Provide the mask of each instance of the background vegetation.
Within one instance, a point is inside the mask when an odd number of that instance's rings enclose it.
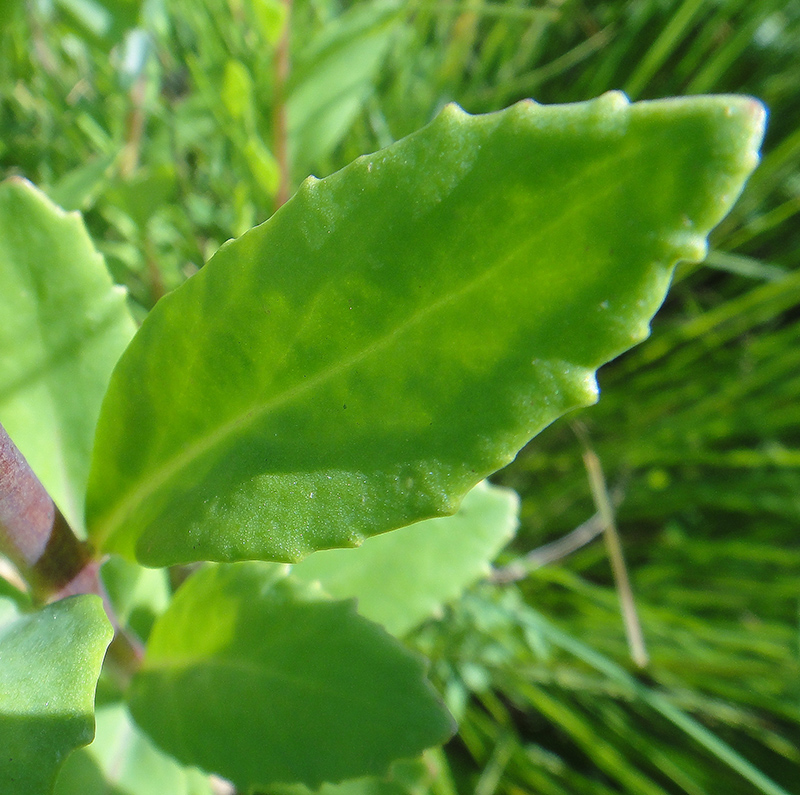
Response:
[[[716,231],[707,263],[680,271],[650,340],[600,372],[601,402],[545,430],[496,481],[516,488],[522,497],[521,530],[492,577],[409,641],[434,660],[434,674],[462,726],[446,750],[427,759],[432,793],[628,794],[800,792],[800,422],[800,3],[796,0],[551,0],[544,2],[445,0],[376,1],[271,0],[6,0],[0,7],[0,176],[24,174],[66,208],[81,210],[116,279],[127,286],[140,318],[164,292],[194,272],[222,242],[266,218],[309,172],[321,176],[424,125],[449,100],[474,113],[495,110],[525,96],[547,103],[582,100],[619,87],[633,99],[711,92],[746,92],[762,99],[771,111],[764,161],[734,212]],[[600,526],[587,468],[598,462],[608,482],[650,663],[642,669],[633,664]]]

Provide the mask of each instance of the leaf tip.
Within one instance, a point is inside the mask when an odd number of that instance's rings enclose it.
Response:
[[[672,235],[671,239],[671,243],[675,252],[676,259],[692,263],[700,263],[705,259],[708,253],[708,244],[707,237],[703,234],[687,231],[682,231]]]
[[[740,98],[741,112],[746,121],[746,131],[750,139],[748,143],[744,166],[753,171],[760,161],[760,147],[765,134],[768,117],[768,110],[764,104],[755,98],[749,96]]]
[[[440,115],[445,118],[454,119],[462,119],[470,115],[460,107],[456,102],[451,102],[446,104],[442,110]]]
[[[626,109],[631,104],[629,99],[623,91],[617,90],[612,90],[604,93],[594,100],[594,104],[605,110],[612,112],[618,112]]]
[[[33,187],[31,182],[24,177],[20,175],[12,174],[3,180],[2,182],[13,186],[28,187],[28,186]]]
[[[741,169],[748,174],[757,166],[760,160],[760,147],[766,130],[768,111],[765,105],[759,100],[751,96],[729,95],[722,95],[718,97],[709,97],[708,100],[717,100],[720,104],[719,109],[720,115],[725,123],[724,128],[734,147],[738,150],[739,164]]]

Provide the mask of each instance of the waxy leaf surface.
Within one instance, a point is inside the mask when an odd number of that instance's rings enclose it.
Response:
[[[385,773],[392,760],[414,757],[427,747],[444,742],[454,730],[451,719],[425,677],[423,662],[377,625],[356,614],[354,601],[336,602],[320,598],[319,592],[285,577],[285,567],[255,562],[208,567],[190,577],[153,629],[142,668],[133,680],[128,698],[134,718],[162,748],[183,763],[223,775],[245,791],[274,782],[302,783],[315,788],[324,782]]]
[[[113,633],[99,598],[94,596],[77,596],[57,602],[31,614],[19,614],[10,600],[0,599],[0,793],[49,793],[57,771],[66,756],[74,749],[91,742],[94,734],[94,695],[102,661]]]
[[[444,605],[460,596],[464,589],[490,571],[489,564],[513,535],[517,526],[518,496],[512,491],[483,482],[469,492],[455,515],[425,521],[368,539],[357,549],[333,549],[314,553],[292,569],[293,576],[307,582],[318,581],[327,594],[337,598],[358,598],[358,613],[383,625],[393,635],[402,636],[424,620],[436,614]]]
[[[126,306],[124,292],[113,286],[101,256],[95,251],[79,215],[65,213],[29,183],[17,178],[0,183],[0,394],[0,420],[73,528],[82,531],[85,495],[96,423],[111,371],[135,330]]]
[[[471,486],[510,461],[532,436],[567,410],[596,400],[595,368],[647,336],[649,320],[662,301],[676,260],[702,260],[706,234],[728,211],[755,165],[764,122],[763,106],[745,97],[699,97],[632,104],[617,92],[586,103],[548,107],[525,101],[498,113],[472,117],[451,105],[427,127],[321,181],[310,179],[269,221],[222,248],[198,274],[156,306],[119,362],[101,413],[88,500],[91,531],[98,545],[154,566],[201,559],[259,558],[296,561],[315,549],[358,545],[365,537],[455,510]]]

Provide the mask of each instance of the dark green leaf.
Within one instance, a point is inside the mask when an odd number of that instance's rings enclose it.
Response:
[[[303,783],[314,788],[323,782],[384,773],[394,759],[417,756],[424,748],[443,742],[452,731],[451,719],[424,677],[424,664],[378,626],[355,614],[355,603],[320,600],[318,592],[285,578],[285,568],[260,562],[207,567],[189,578],[153,629],[142,669],[133,680],[129,697],[133,717],[162,748],[184,763],[222,774],[243,789],[274,782]]]
[[[113,555],[101,566],[102,581],[109,599],[114,609],[117,620],[122,627],[130,627],[138,637],[146,639],[156,617],[165,611],[170,601],[171,595],[168,570],[162,569],[151,569],[145,568]]]
[[[617,92],[588,103],[546,107],[527,101],[495,114],[472,118],[451,105],[429,127],[320,181],[309,180],[271,220],[221,249],[204,269],[156,307],[119,363],[103,406],[89,495],[92,533],[98,545],[155,566],[202,559],[262,558],[295,561],[314,549],[357,545],[364,537],[436,515],[452,513],[471,486],[508,462],[531,437],[565,411],[596,400],[595,368],[648,335],[648,321],[663,299],[675,261],[704,257],[706,232],[728,211],[756,161],[765,116],[759,103],[742,97],[702,97],[630,104]]]
[[[85,210],[93,204],[102,190],[107,186],[109,172],[117,157],[117,152],[95,158],[90,161],[82,164],[64,175],[47,191],[50,198],[59,206],[65,210]]]

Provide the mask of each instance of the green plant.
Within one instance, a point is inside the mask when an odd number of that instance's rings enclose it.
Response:
[[[452,720],[425,678],[423,663],[370,618],[401,636],[473,582],[514,528],[515,498],[503,490],[477,484],[512,459],[529,439],[563,413],[596,400],[595,369],[645,337],[678,260],[701,261],[708,232],[728,212],[756,163],[763,125],[762,106],[746,97],[705,97],[634,104],[613,92],[591,102],[548,107],[525,101],[499,113],[471,117],[451,105],[425,129],[320,181],[310,178],[270,220],[223,247],[198,274],[159,302],[136,334],[121,292],[113,286],[79,219],[60,212],[29,184],[13,178],[0,186],[0,304],[11,321],[0,331],[0,419],[34,471],[4,438],[0,547],[30,587],[30,597],[9,585],[2,601],[0,735],[0,781],[26,793],[49,792],[62,758],[92,737],[92,695],[99,675],[103,693],[102,726],[111,734],[129,724],[122,702],[161,751],[147,744],[152,776],[179,777],[186,792],[209,791],[192,766],[223,775],[243,791],[384,775],[392,762],[417,756],[452,733]],[[57,791],[72,792],[104,773],[95,757],[73,755]],[[165,569],[204,562],[171,597]],[[102,676],[98,670],[112,631],[97,598],[103,591],[116,632]],[[435,576],[393,575],[404,566],[432,568]],[[415,772],[395,764],[393,786]],[[361,596],[365,617],[357,614],[350,596]],[[137,585],[147,579],[146,601],[137,597]]]

